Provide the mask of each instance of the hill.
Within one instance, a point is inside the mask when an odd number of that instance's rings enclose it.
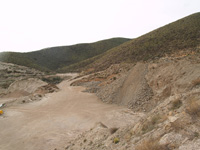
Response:
[[[102,54],[89,59],[84,61],[77,64],[63,68],[63,70],[73,70],[74,68],[80,71],[83,70],[93,70],[93,72],[103,70],[107,68],[112,64],[125,63],[135,63],[139,61],[147,61],[165,56],[166,55],[170,55],[181,52],[187,53],[191,53],[193,51],[199,51],[200,35],[200,13],[196,13],[179,20],[162,27],[144,35],[113,48],[106,52]]]
[[[90,43],[80,44],[68,46],[53,47],[44,49],[37,51],[25,53],[21,53],[7,52],[0,53],[0,61],[12,63],[16,64],[30,67],[35,68],[41,70],[51,70],[55,71],[59,68],[73,64],[103,53],[110,49],[130,40],[131,39],[121,38],[111,38],[113,39],[109,39],[100,41],[94,43]]]
[[[125,127],[119,127],[117,124],[113,127],[102,121],[99,125],[95,126],[78,137],[67,143],[66,149],[70,150],[77,149],[97,149],[110,150],[114,149],[131,150],[182,150],[199,149],[200,145],[200,127],[199,125],[200,111],[200,33],[200,12],[187,17],[165,26],[121,45],[93,58],[83,61],[90,64],[77,69],[85,69],[85,73],[90,74],[80,78],[79,80],[75,80],[71,85],[76,86],[86,86],[84,92],[95,93],[100,100],[105,103],[121,105],[129,108],[133,110],[132,115],[143,113],[139,121],[129,124]],[[91,74],[88,73],[95,72]]]

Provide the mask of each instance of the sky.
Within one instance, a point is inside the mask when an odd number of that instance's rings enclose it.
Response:
[[[117,37],[136,38],[142,35],[167,24],[189,15],[200,11],[200,0],[0,0],[0,52],[6,51],[25,52],[38,50],[49,47],[56,46],[71,45],[79,43],[88,43],[110,38]]]

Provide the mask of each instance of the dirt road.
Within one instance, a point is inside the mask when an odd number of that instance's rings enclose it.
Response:
[[[71,87],[69,81],[64,81],[58,85],[61,90],[59,92],[48,94],[41,101],[13,106],[4,109],[5,112],[4,117],[0,117],[0,150],[47,150],[62,149],[66,146],[68,141],[76,136],[82,132],[88,130],[93,127],[96,122],[101,122],[110,127],[120,127],[132,122],[140,116],[135,114],[129,110],[125,108],[113,105],[104,104],[93,94],[86,93],[80,92],[85,88],[81,87]]]

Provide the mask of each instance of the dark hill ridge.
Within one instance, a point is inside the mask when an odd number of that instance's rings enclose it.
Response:
[[[196,13],[186,17],[155,30],[142,36],[127,42],[117,47],[115,47],[108,51],[100,55],[95,57],[88,60],[84,60],[84,61],[74,65],[66,67],[61,70],[65,71],[69,70],[72,71],[75,67],[78,71],[85,70],[91,67],[95,71],[103,70],[107,68],[112,64],[123,63],[121,62],[134,63],[140,61],[146,61],[162,57],[162,56],[169,55],[182,51],[187,51],[189,52],[194,51],[198,52],[200,51],[198,47],[200,44],[200,13]]]
[[[125,63],[135,63],[139,61],[146,61],[159,58],[164,56],[173,54],[181,51],[188,52],[199,52],[200,36],[200,13],[196,13],[179,20],[162,27],[144,35],[135,39],[131,40],[123,38],[116,38],[110,39],[88,44],[80,44],[69,46],[65,46],[48,48],[38,51],[26,53],[11,53],[13,52],[0,53],[0,61],[13,63],[26,66],[35,68],[41,70],[50,70],[62,72],[79,72],[83,70],[93,70],[93,72],[103,70],[107,68],[112,64]]]
[[[111,38],[113,39],[109,39],[100,41],[93,43],[78,44],[76,45],[66,46],[54,47],[43,49],[39,51],[30,52],[26,53],[20,53],[8,52],[0,53],[0,61],[12,63],[16,64],[35,68],[41,70],[52,70],[54,71],[61,67],[67,66],[84,60],[95,56],[105,52],[110,49],[130,40],[131,39],[123,38]]]

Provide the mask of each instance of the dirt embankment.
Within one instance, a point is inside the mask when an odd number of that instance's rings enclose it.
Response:
[[[13,64],[5,63],[0,62],[0,105],[6,107],[14,105],[22,104],[41,100],[47,93],[51,93],[55,92],[59,90],[56,84],[60,83],[61,81],[66,80],[70,78],[71,74],[67,76],[62,74],[52,75],[47,75],[44,73],[30,68],[17,65]]]
[[[138,107],[138,105],[140,105],[147,104],[150,99],[151,99],[152,95],[152,91],[147,82],[145,78],[146,73],[147,75],[148,69],[148,65],[143,63],[138,63],[126,74],[128,75],[123,75],[116,81],[106,85],[105,87],[99,89],[97,93],[97,96],[101,98],[104,102],[113,103],[120,104],[118,105],[123,105],[135,110],[135,111],[142,108]],[[146,107],[141,109],[143,110],[147,109],[147,105]]]
[[[156,106],[158,101],[166,98],[172,95],[184,93],[193,88],[192,83],[199,79],[199,57],[194,56],[179,58],[173,57],[168,57],[162,58],[156,61],[148,63],[138,63],[133,67],[121,72],[114,73],[112,66],[106,70],[90,76],[81,80],[76,81],[71,85],[79,85],[86,86],[87,88],[86,92],[90,92],[94,93],[104,102],[109,103],[113,103],[126,106],[136,111],[148,111],[152,109],[152,107]],[[99,79],[100,74],[106,74],[108,71],[109,73],[106,77]],[[116,65],[119,69],[120,67]]]
[[[41,72],[34,69],[33,69],[26,67],[13,64],[0,62],[0,95],[5,92],[7,91],[7,89],[10,85],[11,84],[16,81],[19,80],[31,78],[36,78],[40,77],[44,75],[45,74]]]

